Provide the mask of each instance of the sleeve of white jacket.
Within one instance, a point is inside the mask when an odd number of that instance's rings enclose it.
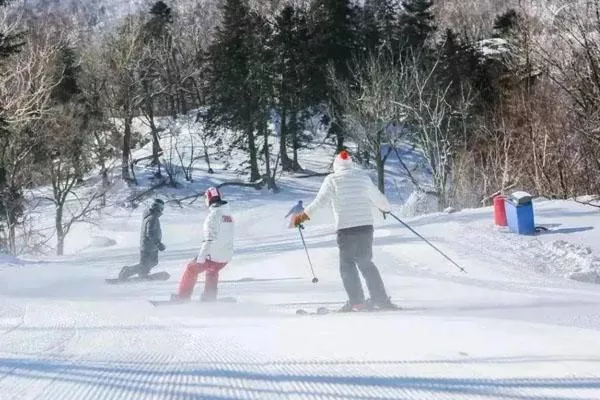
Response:
[[[204,237],[202,246],[198,258],[197,262],[202,262],[207,259],[210,255],[213,242],[217,239],[218,234],[221,221],[221,213],[217,211],[218,212],[211,212],[207,217],[204,222],[203,229],[203,233]]]
[[[303,211],[310,217],[319,209],[323,208],[325,206],[330,205],[333,197],[334,188],[332,183],[331,174],[325,178],[319,191],[316,197]]]
[[[368,192],[370,198],[372,203],[376,207],[381,211],[386,212],[391,212],[391,207],[387,199],[369,179]]]

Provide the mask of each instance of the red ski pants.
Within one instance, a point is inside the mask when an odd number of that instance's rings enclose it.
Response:
[[[180,281],[178,293],[178,297],[184,299],[189,299],[193,293],[199,274],[206,271],[206,275],[204,291],[202,295],[202,300],[215,300],[217,295],[217,291],[219,272],[227,264],[207,260],[203,263],[199,263],[193,260],[188,263]]]

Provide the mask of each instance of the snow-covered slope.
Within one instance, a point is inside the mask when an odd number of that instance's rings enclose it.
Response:
[[[490,209],[421,216],[407,222],[468,270],[464,275],[406,229],[391,220],[378,220],[374,254],[393,300],[406,309],[396,313],[308,316],[295,316],[297,307],[340,306],[345,299],[338,274],[336,245],[330,216],[321,214],[307,225],[305,236],[320,283],[312,284],[304,251],[296,231],[288,228],[283,216],[298,199],[309,201],[318,189],[320,178],[297,180],[284,178],[280,195],[252,189],[224,189],[237,218],[237,246],[235,260],[223,271],[220,295],[237,297],[238,304],[193,304],[154,308],[147,299],[164,299],[174,292],[185,262],[196,254],[201,238],[200,227],[205,211],[200,204],[168,207],[162,220],[167,250],[161,254],[159,269],[172,273],[170,281],[114,286],[106,285],[103,278],[115,275],[122,265],[136,262],[138,230],[142,210],[113,210],[98,228],[79,228],[69,240],[78,250],[65,258],[0,266],[0,399],[476,399],[600,399],[600,294],[596,285],[563,278],[576,265],[584,267],[598,250],[600,217],[594,209],[572,203],[548,201],[535,204],[537,223],[552,230],[533,238],[515,236],[493,227]],[[590,246],[593,254],[577,255],[570,246]],[[396,202],[393,210],[398,211],[403,204]]]
[[[75,225],[66,242],[66,257],[35,259],[0,258],[0,399],[522,399],[600,399],[600,300],[598,280],[600,245],[600,216],[595,208],[564,201],[536,201],[536,223],[550,229],[533,237],[516,236],[493,226],[491,208],[408,217],[405,221],[469,271],[465,275],[399,223],[377,215],[374,256],[393,301],[405,308],[401,312],[296,316],[296,308],[339,307],[346,299],[339,277],[336,241],[331,215],[325,212],[313,216],[304,233],[319,281],[314,285],[298,232],[289,228],[284,216],[298,200],[311,201],[323,180],[317,177],[300,179],[284,173],[278,182],[281,192],[225,186],[222,190],[236,217],[236,256],[221,274],[220,296],[235,296],[236,304],[191,304],[154,308],[147,300],[167,299],[175,290],[186,262],[197,254],[201,240],[201,226],[206,210],[200,201],[168,202],[162,221],[166,249],[156,269],[171,273],[169,281],[107,286],[103,278],[115,276],[123,265],[137,263],[139,230],[143,208],[122,208],[116,199],[98,218],[96,225]],[[168,200],[180,198],[226,180],[244,178],[239,156],[234,152],[228,162],[214,158],[215,175],[207,175],[202,160],[196,167],[193,183],[182,181],[179,189],[163,188],[157,195]],[[388,166],[387,186],[395,214],[410,215],[419,207],[406,203],[411,191],[393,160]],[[302,151],[301,162],[310,171],[328,171],[332,148],[315,145]],[[140,167],[137,174],[143,189],[151,185],[151,172]],[[40,223],[51,224],[52,208],[35,210]],[[123,199],[130,190],[116,185],[114,197]],[[172,138],[164,134],[162,148],[172,149]],[[148,154],[148,146],[136,151],[136,157]],[[203,282],[199,282],[195,297],[201,292]],[[190,137],[183,129],[181,141]],[[409,164],[419,165],[417,156]]]

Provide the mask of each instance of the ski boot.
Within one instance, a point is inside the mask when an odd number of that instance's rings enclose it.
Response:
[[[189,302],[190,300],[189,298],[185,298],[180,296],[177,294],[171,294],[170,299],[171,302],[180,303]]]
[[[118,278],[120,280],[125,280],[129,278],[135,274],[131,272],[132,267],[126,266],[124,266],[119,273]]]
[[[364,311],[365,309],[365,303],[352,304],[348,301],[337,311],[340,312],[357,312]]]
[[[391,297],[389,297],[382,301],[375,301],[369,298],[365,303],[365,307],[370,311],[383,311],[400,310],[401,308],[391,302]]]

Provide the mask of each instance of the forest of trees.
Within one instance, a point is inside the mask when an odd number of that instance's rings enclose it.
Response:
[[[158,181],[175,184],[169,168],[162,160],[160,117],[176,119],[192,114],[203,124],[202,139],[217,138],[225,131],[235,135],[233,145],[247,153],[248,182],[264,181],[275,190],[275,170],[302,172],[298,151],[314,139],[305,129],[308,121],[319,115],[333,152],[347,147],[362,165],[376,170],[379,189],[384,191],[384,168],[389,157],[402,157],[397,145],[409,142],[422,152],[432,176],[432,188],[412,179],[416,188],[435,194],[439,208],[487,205],[492,196],[517,187],[547,197],[564,198],[600,192],[600,0],[581,0],[542,9],[532,0],[500,7],[492,1],[433,0],[326,0],[251,2],[247,0],[159,1],[109,22],[100,23],[98,15],[75,16],[66,8],[42,12],[22,1],[0,0],[0,220],[8,251],[18,252],[15,229],[27,218],[28,190],[38,187],[51,187],[42,197],[56,206],[55,230],[59,255],[72,223],[83,220],[107,203],[103,191],[109,189],[111,168],[117,159],[120,178],[135,187],[133,151],[139,144],[132,125],[140,118],[151,128],[153,154],[149,160]],[[103,189],[92,188],[85,194],[74,191],[94,170]],[[78,206],[66,212],[65,203],[76,197]],[[279,132],[270,131],[269,122],[277,119]],[[269,138],[275,135],[280,139],[275,147]]]

